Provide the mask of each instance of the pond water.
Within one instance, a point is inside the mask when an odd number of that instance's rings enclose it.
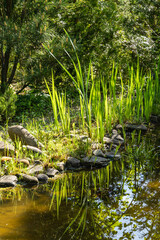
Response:
[[[97,239],[133,239],[137,240],[148,239],[160,239],[160,176],[159,143],[158,137],[153,134],[150,140],[144,139],[137,145],[131,144],[125,156],[120,160],[111,162],[106,168],[96,170],[65,174],[62,178],[48,184],[29,189],[18,186],[13,189],[0,189],[0,240],[47,240],[60,239],[64,240],[73,239],[82,239],[86,240]]]

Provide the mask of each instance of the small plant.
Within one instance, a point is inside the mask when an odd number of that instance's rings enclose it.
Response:
[[[0,122],[4,123],[5,122],[7,121],[8,123],[9,119],[10,119],[15,115],[16,107],[15,102],[16,104],[17,97],[13,90],[10,88],[8,88],[3,95],[0,95]]]

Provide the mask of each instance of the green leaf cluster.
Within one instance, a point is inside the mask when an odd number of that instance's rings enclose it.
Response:
[[[10,88],[9,87],[3,95],[0,95],[0,122],[4,123],[10,119],[15,115],[16,107],[15,102],[16,104],[17,97],[13,90]]]

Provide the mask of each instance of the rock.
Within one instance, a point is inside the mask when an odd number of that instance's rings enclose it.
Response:
[[[56,169],[54,168],[48,168],[46,172],[46,175],[51,178],[52,178],[57,174],[60,172]]]
[[[38,173],[43,172],[43,166],[41,165],[34,165],[30,167],[29,170],[29,174],[34,174]]]
[[[112,140],[110,138],[106,137],[104,137],[103,140],[104,143],[107,144],[111,144],[112,142]]]
[[[96,157],[97,156],[104,157],[104,152],[103,154],[102,150],[98,149],[96,150],[94,150],[93,153]]]
[[[28,160],[26,159],[20,159],[17,161],[19,164],[23,164],[25,166],[29,166],[30,164]]]
[[[125,124],[125,129],[129,131],[135,131],[133,130],[141,131],[139,130],[143,131],[147,131],[147,127],[145,125],[141,125],[129,124]]]
[[[115,159],[120,159],[121,157],[121,155],[119,154],[115,154],[115,152],[106,152],[105,155],[106,158]]]
[[[93,145],[91,146],[93,150],[94,149],[98,149],[100,144],[95,142],[91,144]]]
[[[91,142],[91,138],[87,138],[89,137],[86,135],[70,134],[70,137],[75,138],[78,140],[79,140],[85,143],[89,142],[90,143]]]
[[[39,148],[38,147],[42,148],[44,146],[39,142],[38,141],[31,133],[29,133],[26,129],[19,125],[16,125],[9,127],[8,130],[9,135],[13,142],[17,142],[15,141],[18,140],[22,142],[22,144],[31,146],[35,147]]]
[[[34,163],[34,165],[42,165],[42,162],[39,160],[35,160]]]
[[[112,150],[114,151],[115,149],[116,151],[117,145],[119,145],[119,142],[118,144],[112,144],[111,149]]]
[[[1,159],[1,163],[8,162],[8,161],[12,161],[14,159],[11,157],[3,156]]]
[[[119,123],[116,127],[116,129],[122,131],[123,129],[122,125],[120,124]]]
[[[45,174],[39,174],[38,173],[37,178],[40,183],[47,183],[48,181],[48,176]]]
[[[90,158],[87,156],[83,158],[82,159],[82,164],[87,163],[88,163]]]
[[[37,177],[32,176],[25,174],[23,174],[19,176],[19,180],[24,183],[28,185],[37,185],[39,182],[37,178]]]
[[[116,134],[118,135],[114,135],[113,134],[112,139],[113,144],[120,145],[124,144],[124,139],[120,136],[122,135]]]
[[[13,145],[10,144],[6,142],[2,141],[0,141],[0,155],[6,155],[4,156],[13,155],[15,150]]]
[[[112,132],[113,135],[117,135],[118,133],[116,129],[113,129]]]
[[[124,142],[124,138],[120,135],[117,135],[116,138],[116,140],[118,140],[122,142]]]
[[[56,165],[57,169],[60,171],[64,171],[65,167],[65,163],[63,162],[58,162]]]
[[[82,163],[87,166],[90,167],[94,166],[97,167],[102,167],[107,166],[110,160],[106,158],[102,157],[93,156],[90,158],[87,157],[82,159]]]
[[[0,178],[0,187],[12,187],[16,186],[16,184],[18,180],[18,178],[16,176],[12,175],[4,175],[4,176]]]
[[[143,131],[147,131],[147,127],[144,125],[143,124],[139,125],[126,123],[124,126],[125,130],[128,131],[135,131],[133,130],[140,131],[140,130]],[[123,128],[121,124],[118,124],[116,127],[117,130],[121,130],[122,133]]]
[[[160,121],[160,116],[152,115],[150,117],[150,122],[155,123],[159,123]]]
[[[124,141],[119,141],[121,140],[114,139],[113,142],[113,144],[118,145],[123,145],[124,143]]]
[[[27,145],[24,145],[22,146],[23,150],[26,150],[31,152],[35,154],[39,154],[40,155],[44,153],[39,149],[39,148]]]
[[[111,140],[113,142],[114,138],[115,140],[118,135],[117,133],[116,135],[112,135]]]
[[[88,136],[84,135],[79,135],[79,139],[83,141],[83,140],[87,140],[88,138]]]
[[[92,142],[91,138],[85,138],[87,139],[83,139],[82,142],[85,143],[91,143]]]
[[[70,168],[76,168],[80,167],[80,160],[79,160],[76,158],[72,157],[68,157],[68,158],[66,162],[66,167],[68,168],[72,167]]]

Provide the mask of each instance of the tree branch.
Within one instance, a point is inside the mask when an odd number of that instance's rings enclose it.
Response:
[[[19,58],[19,53],[18,56],[15,57],[14,63],[11,74],[8,81],[7,80],[7,85],[10,85],[12,82],[16,71]]]
[[[24,84],[22,88],[18,91],[16,93],[17,95],[23,91],[28,85],[29,87],[30,82],[29,82],[25,84]]]

